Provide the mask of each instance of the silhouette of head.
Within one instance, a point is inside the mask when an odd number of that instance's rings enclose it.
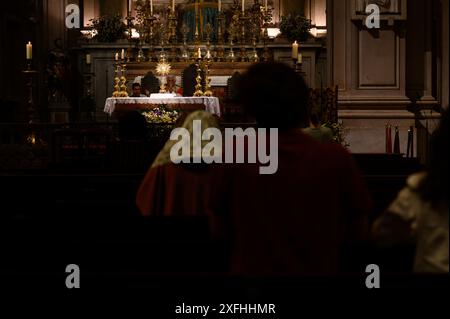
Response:
[[[249,115],[254,117],[260,127],[269,127],[287,130],[304,126],[309,122],[308,109],[309,90],[303,78],[287,65],[280,63],[262,63],[251,66],[239,81],[238,86],[237,98]]]

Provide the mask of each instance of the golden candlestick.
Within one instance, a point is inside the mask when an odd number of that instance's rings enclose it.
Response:
[[[196,83],[197,83],[195,87],[196,90],[194,94],[195,97],[200,97],[204,95],[204,93],[202,90],[202,81],[201,70],[202,72],[201,65],[201,57],[199,57],[198,56],[196,65],[197,67],[197,72]]]
[[[221,62],[222,61],[224,60],[225,51],[223,46],[224,42],[223,38],[224,36],[222,25],[224,20],[225,20],[225,16],[224,16],[223,12],[220,12],[217,19],[218,26],[217,39],[218,48],[217,51],[217,61]]]
[[[155,60],[154,47],[155,32],[154,31],[154,23],[157,18],[151,14],[151,16],[146,16],[145,20],[146,26],[148,29],[146,38],[149,45],[148,52],[148,56],[149,62],[153,62]]]
[[[199,28],[198,29],[199,20],[199,16],[197,7],[196,6],[195,19],[195,26],[194,41],[195,45],[199,45],[200,41]],[[197,2],[196,5],[198,5]]]
[[[126,51],[126,62],[129,63],[131,62],[133,52],[132,43],[133,38],[132,37],[132,33],[133,23],[134,17],[131,16],[131,11],[129,11],[127,17],[126,16],[128,34],[128,38],[129,46]]]
[[[243,63],[244,62],[248,61],[246,46],[246,20],[247,22],[250,18],[243,12],[240,19],[241,19],[241,31],[240,40],[241,44],[240,53],[240,59]]]
[[[127,80],[125,74],[126,76],[126,63],[122,64],[122,69],[120,81],[121,83],[120,87],[120,91],[119,96],[122,97],[127,97],[129,96],[127,92]]]
[[[170,56],[170,60],[172,61],[176,61],[177,59],[177,50],[176,46],[177,42],[177,34],[176,30],[177,26],[177,16],[174,9],[170,11],[168,18],[168,31],[169,29],[168,41],[171,45]]]
[[[119,69],[119,64],[117,61],[115,64],[115,71],[114,86],[113,97],[118,98],[116,97],[120,97],[120,86]]]
[[[263,53],[262,57],[264,62],[268,62],[271,58],[271,53],[270,55],[269,49],[267,45],[268,41],[269,41],[268,30],[269,25],[272,19],[272,9],[270,9],[266,6],[264,10],[263,19]]]
[[[205,88],[204,96],[208,97],[212,97],[213,95],[213,93],[211,89],[211,79],[209,75],[210,75],[210,71],[209,64],[210,66],[210,61],[208,60],[206,64],[206,76],[205,83],[206,81]]]

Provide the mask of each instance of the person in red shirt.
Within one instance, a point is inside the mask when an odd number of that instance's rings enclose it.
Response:
[[[210,211],[207,206],[209,195],[212,190],[210,186],[214,175],[215,166],[202,163],[195,164],[190,160],[191,164],[186,164],[182,163],[176,164],[172,162],[170,155],[171,149],[179,141],[169,140],[165,145],[156,158],[141,184],[137,194],[136,204],[138,208],[143,216],[206,216]],[[188,115],[180,126],[188,131],[191,138],[193,134],[193,121],[197,120],[201,121],[202,131],[211,128],[219,128],[218,119],[213,115],[205,111],[196,111]],[[191,151],[190,157],[195,156],[190,145]],[[201,142],[205,145],[207,141]]]
[[[301,131],[308,120],[307,104],[309,95],[307,86],[302,78],[289,67],[278,63],[253,65],[241,79],[238,90],[238,99],[247,112],[257,121],[259,128],[278,128],[278,171],[273,175],[260,175],[260,164],[228,164],[216,174],[215,183],[210,185],[214,190],[208,206],[211,210],[213,234],[229,242],[231,254],[231,269],[233,273],[243,275],[277,275],[334,274],[339,271],[339,259],[343,246],[365,240],[368,233],[368,215],[371,203],[366,187],[351,155],[339,144],[320,144]]]
[[[255,118],[260,129],[278,128],[276,149],[278,162],[273,174],[261,175],[261,163],[174,164],[170,159],[170,151],[176,142],[170,140],[160,153],[142,183],[137,196],[137,205],[143,215],[171,216],[176,215],[200,215],[209,216],[213,237],[227,244],[229,251],[229,270],[235,275],[278,275],[333,274],[339,271],[339,262],[343,247],[365,240],[368,232],[368,215],[370,208],[370,201],[366,187],[350,154],[338,144],[320,144],[301,131],[308,120],[307,106],[309,91],[303,79],[289,67],[282,64],[258,64],[251,67],[239,82],[238,99],[251,117]],[[212,115],[203,110],[189,115],[183,126],[192,134],[192,124],[195,119],[202,121],[202,129],[217,128],[217,123]],[[238,137],[231,141],[224,140],[223,156],[231,143],[233,148],[243,145],[247,153],[251,151],[245,137]]]

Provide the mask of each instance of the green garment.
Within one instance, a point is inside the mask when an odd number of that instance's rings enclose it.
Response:
[[[321,126],[323,127],[315,128],[311,128],[311,127],[304,129],[304,132],[312,137],[316,140],[321,143],[328,143],[333,141],[333,133],[331,129],[327,127]]]

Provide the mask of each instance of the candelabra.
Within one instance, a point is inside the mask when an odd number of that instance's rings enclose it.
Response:
[[[222,62],[224,59],[225,52],[224,48],[223,43],[224,45],[224,39],[223,22],[225,19],[224,13],[222,11],[218,13],[217,22],[218,26],[217,39],[217,45],[218,43],[217,52],[217,61]]]
[[[121,81],[119,75],[119,71],[120,65],[118,61],[115,64],[115,71],[114,86],[113,97],[118,98],[116,97],[120,97],[120,83]]]
[[[263,54],[263,60],[264,62],[268,62],[270,58],[270,53],[267,44],[269,38],[268,34],[268,30],[269,24],[272,19],[272,15],[270,10],[266,7],[263,14],[263,22],[264,20],[263,27],[263,47],[264,45]]]
[[[211,59],[211,51],[210,49],[211,45],[210,41],[211,39],[211,35],[213,31],[213,30],[210,23],[207,23],[206,28],[205,26],[206,42],[206,59],[209,60]]]
[[[210,71],[211,57],[207,55],[207,57],[205,65],[206,69],[205,80],[205,89],[204,96],[208,97],[212,97],[213,95],[213,93],[211,89],[211,84]]]
[[[148,28],[147,38],[149,45],[149,49],[148,58],[150,62],[154,61],[154,40],[155,36],[154,29],[154,23],[156,19],[156,17],[151,14],[150,16],[146,16],[145,21],[146,21],[146,25]]]
[[[124,61],[122,65],[120,83],[121,83],[120,88],[120,92],[119,96],[122,97],[127,97],[129,96],[127,92],[127,88],[126,69],[126,65]]]
[[[198,25],[200,21],[199,20],[199,16],[198,11],[196,11],[195,16],[195,26],[194,39],[194,43],[197,47],[200,43],[200,38],[199,29]]]
[[[32,70],[31,61],[32,60],[27,60],[27,69],[21,72],[24,74],[25,80],[25,86],[27,94],[26,96],[26,100],[27,108],[26,107],[29,124],[30,123],[31,124],[37,120],[36,109],[35,110],[33,91],[33,78],[39,73],[36,71]]]
[[[128,46],[127,51],[126,60],[128,64],[131,60],[132,56],[132,29],[133,23],[131,22],[135,19],[131,16],[131,11],[129,11],[128,14],[127,18],[126,16],[128,33],[129,47]]]
[[[22,71],[24,75],[25,79],[26,99],[26,103],[27,107],[26,106],[27,116],[28,122],[30,126],[29,128],[29,132],[26,137],[26,142],[32,145],[37,145],[35,144],[42,142],[37,136],[33,128],[33,123],[37,122],[38,118],[37,117],[36,110],[34,104],[33,88],[34,82],[33,84],[33,79],[39,72],[32,70],[32,60],[27,58],[27,65],[26,70]]]
[[[176,61],[177,57],[176,51],[177,33],[176,35],[177,20],[177,16],[175,12],[175,10],[170,10],[168,18],[168,28],[169,32],[168,37],[168,41],[171,45],[170,58],[172,61]]]
[[[138,54],[136,60],[136,62],[140,63],[146,61],[146,58],[143,49],[143,47],[145,43],[147,35],[146,32],[145,24],[141,22],[138,27],[139,36],[138,43],[138,49],[139,47]]]
[[[241,24],[240,26],[241,28],[240,41],[241,45],[240,52],[240,59],[243,63],[244,62],[248,60],[246,48],[246,23],[249,19],[248,15],[247,17],[244,11],[243,13],[242,11],[240,20]]]
[[[230,50],[228,54],[227,59],[230,62],[234,62],[236,61],[236,57],[234,51],[234,43],[232,39],[230,41]]]
[[[195,87],[196,90],[194,94],[195,97],[200,97],[204,95],[204,93],[202,90],[202,78],[201,71],[202,73],[201,64],[201,56],[200,54],[197,58],[197,64],[196,62],[197,72],[196,83],[197,83]]]
[[[256,43],[256,37],[254,34],[253,39],[253,50],[252,54],[251,61],[255,63],[259,62],[259,58],[256,47],[257,46]]]
[[[183,51],[181,56],[181,60],[185,62],[188,62],[189,60],[189,52],[187,42],[187,37],[190,30],[188,26],[185,24],[184,23],[181,29],[181,32],[183,36]]]

